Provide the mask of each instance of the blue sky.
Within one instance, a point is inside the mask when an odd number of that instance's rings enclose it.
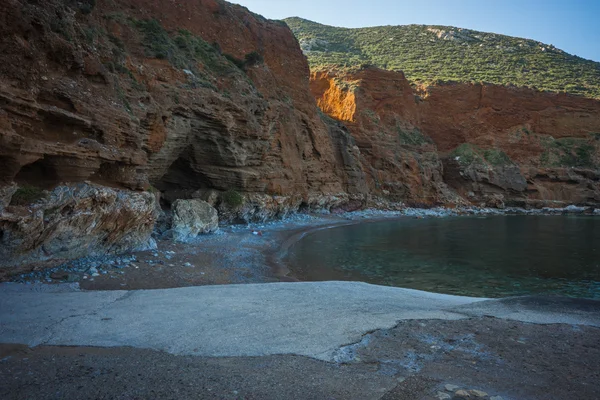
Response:
[[[600,0],[426,0],[363,0],[359,1],[347,0],[229,0],[271,19],[280,19],[291,16],[297,16],[329,25],[349,27],[359,27],[383,25],[423,24],[436,25],[447,25],[532,39],[553,45],[567,52],[589,59],[600,61]]]

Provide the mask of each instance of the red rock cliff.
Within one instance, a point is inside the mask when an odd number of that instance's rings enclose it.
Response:
[[[341,149],[318,114],[308,88],[308,67],[295,39],[286,26],[249,13],[246,9],[220,1],[127,1],[101,2],[88,14],[80,12],[73,2],[56,0],[37,4],[16,0],[10,0],[2,4],[2,84],[0,91],[2,102],[0,156],[4,165],[0,178],[50,186],[62,181],[91,181],[136,189],[144,188],[149,181],[165,191],[172,187],[198,189],[206,187],[278,194],[342,193],[354,184],[344,177],[344,167],[337,164],[336,155]],[[241,70],[234,65],[253,52],[261,59]]]
[[[327,114],[347,124],[361,151],[368,156],[371,171],[385,161],[390,178],[400,183],[412,182],[410,193],[419,193],[419,186],[438,181],[437,176],[444,174],[444,181],[473,203],[497,205],[506,200],[516,205],[538,204],[555,205],[578,203],[597,204],[600,200],[599,172],[600,160],[600,101],[570,95],[546,93],[527,89],[476,84],[451,84],[428,87],[412,88],[401,73],[368,68],[352,72],[329,71],[312,73],[311,89],[319,105]],[[397,146],[403,142],[412,142],[414,159],[419,159],[429,152],[437,152],[444,161],[444,168],[439,164],[430,164],[434,172],[423,179],[423,170],[418,168],[405,169],[405,174],[400,173],[398,164],[394,165],[394,155],[400,154]],[[411,159],[404,154],[403,160]]]
[[[308,64],[291,32],[284,24],[264,19],[239,6],[216,0],[145,1],[133,0],[97,1],[52,0],[40,2],[7,0],[0,3],[0,184],[1,204],[0,239],[10,252],[5,260],[37,253],[44,240],[11,242],[21,235],[22,205],[14,202],[12,181],[23,187],[52,190],[62,183],[88,182],[118,189],[143,190],[155,186],[169,198],[186,197],[199,190],[237,190],[256,200],[256,195],[288,196],[274,201],[257,200],[257,208],[273,208],[272,213],[252,214],[263,218],[305,205],[329,207],[347,202],[348,194],[364,195],[367,189],[352,139],[344,129],[320,114],[310,93]],[[43,256],[49,259],[75,257],[70,252],[57,250]],[[41,232],[54,232],[54,221],[41,219]],[[76,218],[66,209],[62,219]],[[95,224],[81,227],[83,236]],[[38,200],[50,207],[51,201]]]

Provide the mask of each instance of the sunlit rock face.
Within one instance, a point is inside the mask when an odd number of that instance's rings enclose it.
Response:
[[[567,204],[597,204],[600,200],[600,101],[582,97],[534,91],[530,89],[476,84],[451,84],[413,88],[401,73],[370,68],[351,71],[334,70],[314,72],[311,76],[311,89],[322,111],[347,125],[361,152],[364,170],[369,172],[370,189],[396,193],[402,198],[420,202],[458,203],[455,193],[472,204],[493,206],[500,200],[508,204],[524,206],[563,206]]]

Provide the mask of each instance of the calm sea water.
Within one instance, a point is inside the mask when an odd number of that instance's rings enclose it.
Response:
[[[434,219],[405,219],[356,225],[323,230],[310,234],[292,247],[288,256],[288,263],[294,276],[306,281],[350,280],[443,293],[472,296],[499,297],[529,294],[553,294],[600,299],[600,218],[579,216],[502,216],[498,217],[461,217]]]

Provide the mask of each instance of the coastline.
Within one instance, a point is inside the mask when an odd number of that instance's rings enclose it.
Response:
[[[599,391],[596,368],[600,355],[597,339],[600,328],[599,301],[535,296],[500,299],[470,298],[355,282],[294,282],[282,261],[290,247],[308,235],[324,229],[396,219],[450,216],[457,213],[432,214],[429,210],[407,213],[362,212],[349,215],[301,215],[270,223],[223,227],[219,233],[198,238],[192,245],[160,241],[158,250],[133,254],[134,260],[121,270],[112,265],[105,275],[101,266],[98,276],[67,284],[0,284],[0,376],[6,384],[0,391],[0,398],[46,398],[44,393],[64,393],[73,398],[155,398],[197,398],[198,391],[213,399],[261,398],[286,399],[327,398],[406,400],[438,400],[455,398],[461,390],[481,394],[485,400],[546,399],[551,392],[557,398],[569,398],[575,392],[582,398],[594,398]],[[73,377],[73,366],[90,371]]]
[[[38,269],[2,279],[0,281],[34,284],[76,283],[84,290],[129,290],[160,289],[195,286],[233,284],[283,282],[297,282],[301,280],[291,274],[285,259],[290,248],[305,237],[318,231],[352,225],[410,218],[439,218],[465,216],[541,215],[600,215],[587,208],[571,206],[561,209],[528,210],[515,208],[504,209],[476,208],[448,209],[444,208],[421,209],[407,208],[400,211],[366,210],[333,214],[293,214],[282,219],[244,225],[224,225],[215,234],[203,235],[189,243],[176,243],[171,240],[157,240],[158,249],[125,254],[121,256],[73,260],[49,269]]]

